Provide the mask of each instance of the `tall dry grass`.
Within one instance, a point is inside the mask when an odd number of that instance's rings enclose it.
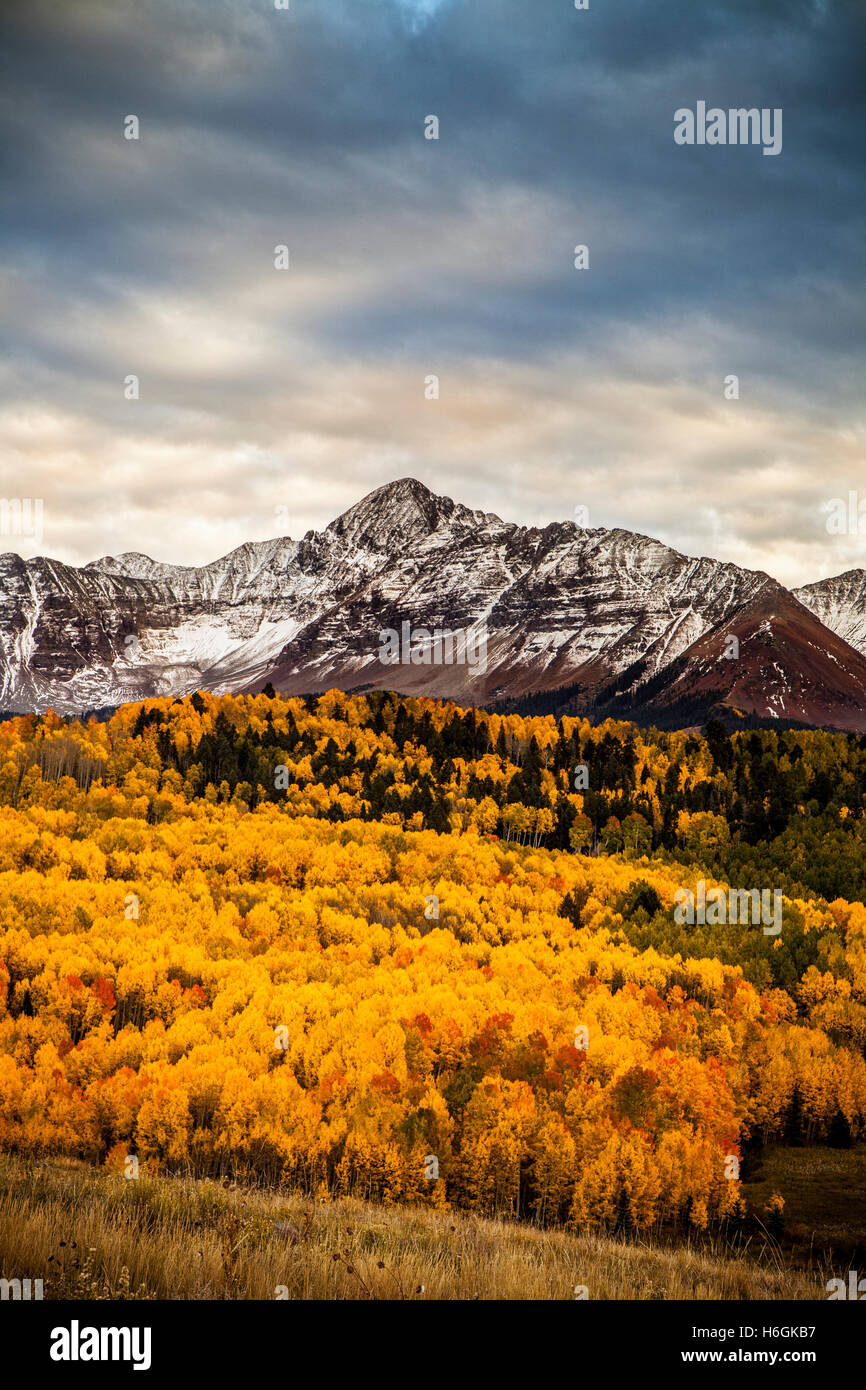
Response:
[[[133,1181],[70,1161],[35,1162],[0,1155],[0,1277],[43,1279],[45,1298],[272,1299],[278,1296],[307,1300],[358,1299],[551,1300],[575,1298],[578,1286],[586,1286],[589,1299],[824,1299],[823,1275],[787,1271],[772,1256],[759,1259],[693,1243],[667,1249],[638,1241],[624,1243],[602,1235],[582,1235],[426,1209],[376,1206],[349,1198],[319,1204],[289,1192],[228,1188],[216,1182],[142,1176]]]

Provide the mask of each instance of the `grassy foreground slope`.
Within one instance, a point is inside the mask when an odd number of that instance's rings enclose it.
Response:
[[[174,1178],[127,1180],[67,1159],[37,1164],[6,1156],[0,1158],[0,1277],[43,1278],[45,1299],[342,1299],[571,1300],[582,1285],[589,1300],[825,1299],[823,1272],[785,1270],[773,1245],[735,1256],[711,1239],[667,1248],[593,1234],[581,1235],[459,1213],[440,1213],[427,1208],[384,1206],[349,1198],[323,1202],[283,1193]]]

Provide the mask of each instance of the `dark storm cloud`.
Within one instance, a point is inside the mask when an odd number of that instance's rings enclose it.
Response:
[[[78,0],[74,6],[31,0],[4,11],[3,79],[4,377],[10,445],[1,480],[4,496],[23,493],[22,469],[56,506],[45,543],[79,561],[107,548],[105,510],[163,557],[196,562],[273,527],[268,518],[292,491],[300,529],[324,523],[365,488],[404,472],[523,521],[569,515],[588,488],[599,520],[653,531],[675,544],[808,580],[858,561],[815,522],[821,500],[857,484],[863,351],[862,5],[822,0],[595,1],[582,13],[565,0],[293,0],[287,13],[262,0]],[[676,147],[672,113],[701,99],[711,105],[784,108],[784,149]],[[442,399],[425,414],[421,383],[430,371],[442,376]],[[141,402],[127,404],[118,385],[130,371],[142,376]],[[273,269],[273,247],[290,244],[293,270],[284,279]],[[722,401],[722,380],[740,374],[741,400]],[[573,270],[574,244],[590,246],[590,271]],[[128,112],[141,118],[140,142],[121,138]],[[427,114],[440,117],[440,140],[422,139]],[[99,508],[93,475],[114,499]],[[80,479],[56,496],[64,468]],[[683,503],[671,513],[665,474]]]

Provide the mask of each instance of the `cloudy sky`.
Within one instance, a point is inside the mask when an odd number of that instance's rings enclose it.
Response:
[[[0,546],[77,563],[132,548],[175,563],[206,563],[246,540],[322,527],[371,488],[403,475],[510,520],[541,525],[588,508],[590,525],[623,526],[799,584],[866,563],[866,535],[828,535],[826,504],[855,490],[866,504],[864,437],[864,89],[859,68],[866,34],[863,0],[594,0],[581,12],[568,0],[292,0],[286,12],[263,0],[5,0],[2,23],[0,495],[44,499],[43,541],[0,536]],[[783,150],[675,145],[674,110],[697,104],[783,108]],[[589,246],[589,270],[574,269],[575,245]],[[439,376],[440,399],[425,400],[425,377]],[[725,377],[739,376],[739,400],[725,400]],[[274,248],[288,245],[290,269],[276,270]],[[125,400],[124,380],[139,377],[140,400]],[[126,116],[138,116],[140,139],[124,139]],[[424,139],[427,116],[439,117],[439,141]]]

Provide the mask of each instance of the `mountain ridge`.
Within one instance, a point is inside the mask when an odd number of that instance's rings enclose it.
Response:
[[[682,700],[711,709],[735,707],[757,716],[866,731],[866,573],[857,570],[790,591],[765,572],[681,553],[653,538],[619,528],[580,528],[570,519],[528,528],[439,495],[407,476],[368,492],[321,531],[245,543],[205,566],[175,566],[134,551],[100,557],[79,568],[43,557],[0,556],[0,707],[9,710],[54,709],[69,714],[148,696],[261,689],[270,681],[288,694],[335,687],[386,686],[403,692],[489,703],[566,687],[579,689],[586,710],[673,711]],[[437,662],[431,642],[435,631],[486,634],[486,661]],[[399,666],[383,659],[381,633],[406,624],[430,640]],[[735,658],[720,651],[723,637],[741,645]]]

